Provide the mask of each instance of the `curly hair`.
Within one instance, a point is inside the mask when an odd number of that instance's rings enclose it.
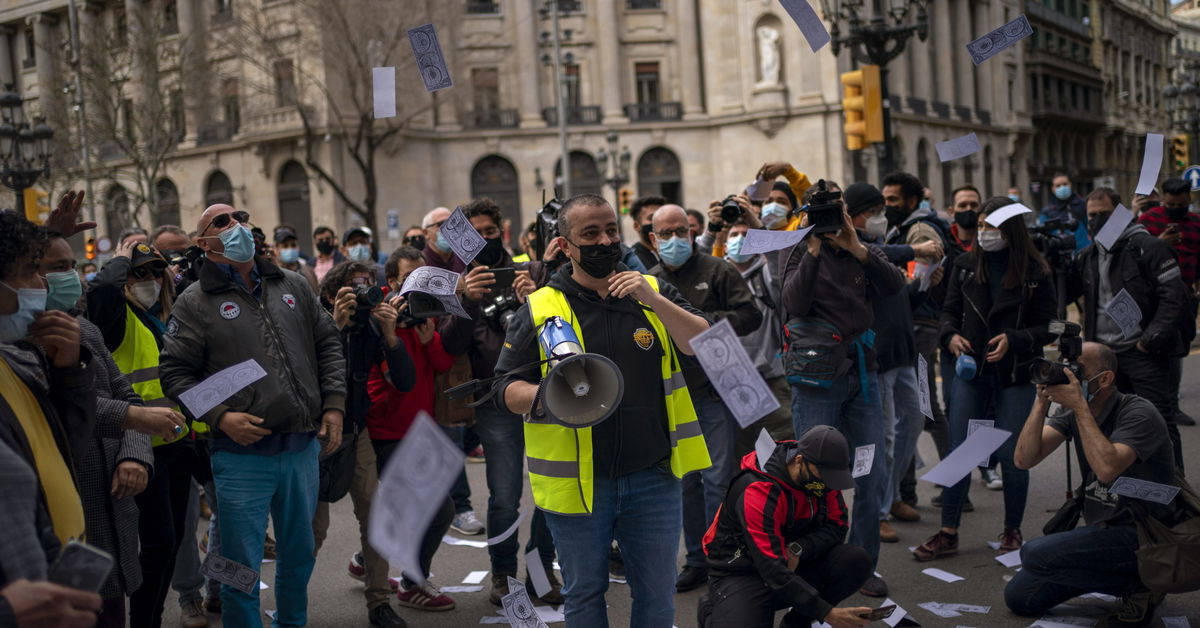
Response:
[[[49,240],[45,229],[31,222],[13,210],[5,209],[0,212],[0,280],[7,279],[20,269],[22,263],[36,267],[40,262]]]
[[[907,172],[898,171],[890,173],[884,177],[880,186],[881,189],[890,185],[899,185],[902,196],[905,200],[913,198],[919,201],[923,198],[924,192],[924,187],[918,178]]]
[[[482,197],[472,201],[466,205],[462,206],[462,210],[464,214],[468,219],[478,216],[485,216],[491,219],[498,228],[503,228],[503,219],[501,211],[499,207],[491,198],[486,197]]]
[[[333,303],[340,288],[349,285],[350,277],[358,273],[364,273],[375,279],[375,269],[361,262],[347,261],[334,266],[325,276],[320,284],[320,297],[329,303]]]

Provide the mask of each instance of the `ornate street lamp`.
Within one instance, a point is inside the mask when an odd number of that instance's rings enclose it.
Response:
[[[25,215],[24,190],[34,185],[41,176],[48,176],[50,171],[49,161],[53,148],[53,129],[41,119],[34,120],[32,128],[25,120],[22,97],[9,85],[0,96],[0,183],[16,192],[16,210]]]
[[[616,132],[610,130],[606,135],[607,147],[601,147],[597,152],[597,158],[601,174],[605,177],[604,182],[613,189],[613,202],[619,205],[620,188],[630,181],[630,167],[633,156],[627,147],[619,147],[619,137]],[[621,229],[621,221],[618,219],[618,228]],[[611,157],[611,168],[609,165]]]
[[[821,4],[825,16],[831,23],[831,47],[836,57],[845,46],[859,63],[879,65],[882,90],[884,140],[879,151],[880,172],[887,173],[895,168],[891,147],[891,127],[887,64],[903,52],[909,39],[915,34],[922,42],[928,38],[927,0],[872,0],[870,11],[864,9],[865,0],[822,0]],[[906,23],[910,13],[916,13],[912,23]],[[845,35],[841,24],[846,21]],[[888,24],[889,15],[894,23]]]

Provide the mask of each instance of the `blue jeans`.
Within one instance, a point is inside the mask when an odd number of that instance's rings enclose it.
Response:
[[[497,535],[507,530],[518,519],[524,480],[524,442],[522,418],[518,415],[502,411],[488,404],[476,409],[476,431],[482,442],[486,457],[486,481],[489,491],[486,527],[488,535]],[[554,560],[555,552],[554,542],[546,522],[546,515],[539,509],[534,509],[530,526],[530,537],[524,553],[537,549],[544,566],[549,567]],[[488,547],[493,574],[516,575],[518,567],[519,531],[502,542]]]
[[[886,464],[880,504],[880,520],[887,519],[892,504],[899,494],[899,484],[913,459],[917,448],[918,439],[924,426],[924,416],[920,410],[918,394],[918,382],[915,366],[901,366],[878,374],[881,403],[884,415]]]
[[[1013,433],[995,453],[1001,467],[1005,510],[1004,527],[1020,529],[1026,504],[1029,480],[1029,471],[1018,469],[1013,462],[1016,441],[1031,409],[1036,392],[1034,384],[1017,384],[1001,387],[995,375],[980,375],[970,381],[955,377],[948,418],[951,449],[957,448],[966,439],[969,420],[987,418],[989,406],[994,408],[995,428]],[[957,528],[961,520],[962,508],[971,479],[969,474],[952,487],[948,487],[943,491],[942,527]]]
[[[795,433],[799,439],[807,429],[820,425],[833,426],[841,431],[849,442],[852,460],[855,448],[871,444],[876,445],[871,473],[856,479],[848,543],[862,547],[871,558],[873,567],[877,564],[880,544],[878,520],[885,479],[884,426],[885,419],[880,400],[878,378],[875,372],[868,373],[869,395],[864,399],[859,381],[859,374],[855,366],[850,373],[835,380],[829,389],[792,385],[792,411]]]
[[[212,467],[217,490],[219,526],[223,532],[222,556],[256,570],[260,570],[268,516],[274,520],[277,555],[275,594],[278,611],[272,627],[302,626],[307,623],[307,587],[315,562],[315,546],[312,523],[316,508],[318,483],[318,441],[314,438],[303,450],[268,456],[217,451],[212,454]],[[229,626],[249,626],[261,624],[258,586],[249,595],[229,585],[221,585],[222,620]]]
[[[1021,550],[1022,569],[1014,574],[1004,591],[1006,605],[1016,614],[1038,616],[1068,599],[1090,592],[1097,592],[1123,597],[1145,588],[1138,577],[1136,551],[1139,542],[1134,526],[1119,526],[1107,527],[1085,526],[1069,531],[1036,538],[1025,543]]]
[[[693,402],[712,464],[706,469],[686,475],[682,481],[683,511],[683,529],[686,552],[686,566],[707,567],[706,557],[702,545],[703,536],[716,515],[718,508],[723,501],[730,481],[737,468],[738,461],[735,455],[735,443],[738,432],[738,425],[724,403],[709,390],[693,396]]]
[[[472,510],[470,499],[471,495],[470,488],[464,466],[450,490],[450,496],[454,504],[456,515]],[[444,431],[455,444],[466,451],[464,443],[465,428],[460,426],[442,426]]]
[[[634,604],[628,626],[632,628],[662,628],[673,624],[676,569],[675,562],[681,528],[681,493],[679,482],[669,470],[655,466],[613,479],[601,473],[595,477],[592,514],[588,516],[545,515],[559,548],[564,587],[566,623],[573,628],[604,628],[609,626],[605,598],[608,587],[608,562],[613,539],[619,543]]]

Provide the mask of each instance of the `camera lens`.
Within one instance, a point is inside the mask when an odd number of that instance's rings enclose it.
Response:
[[[721,218],[724,223],[728,224],[732,224],[742,217],[744,211],[740,205],[733,198],[728,198],[722,203],[721,210]]]
[[[378,286],[355,286],[354,291],[359,307],[374,307],[383,301],[384,293]]]

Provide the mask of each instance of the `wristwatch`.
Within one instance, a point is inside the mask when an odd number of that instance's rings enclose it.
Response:
[[[787,549],[798,558],[801,558],[803,553],[803,548],[798,541],[794,541],[787,544]]]

